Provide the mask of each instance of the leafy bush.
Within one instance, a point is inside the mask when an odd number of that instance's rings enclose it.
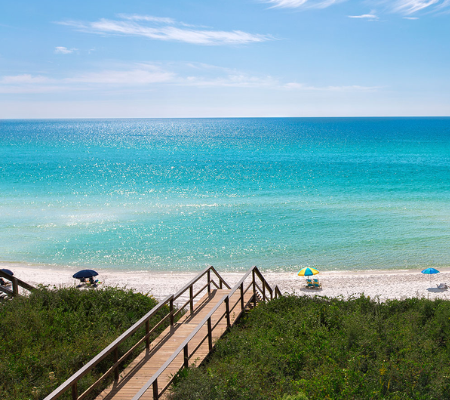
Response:
[[[174,400],[275,399],[434,399],[447,398],[450,390],[450,302],[445,300],[409,299],[400,301],[394,300],[381,303],[364,296],[348,300],[290,295],[261,305],[253,310],[217,344],[215,352],[205,367],[192,368],[181,374],[170,397]]]
[[[0,303],[0,398],[4,400],[17,400],[42,399],[84,365],[157,304],[153,297],[118,288],[109,287],[93,290],[81,290],[74,288],[51,289],[42,287],[27,297],[20,297]],[[104,372],[111,366],[111,359],[106,358],[89,374],[78,383],[79,394],[92,384]],[[131,338],[119,348],[119,357],[125,353],[135,342]],[[151,323],[152,326],[169,311],[166,307]],[[136,333],[136,337],[141,337],[145,334],[142,328]]]

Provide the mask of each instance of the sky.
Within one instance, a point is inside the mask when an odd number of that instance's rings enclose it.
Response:
[[[43,118],[165,118],[188,117],[295,117],[358,116],[450,116],[450,0],[132,0],[63,0],[6,0],[0,3],[0,119]]]

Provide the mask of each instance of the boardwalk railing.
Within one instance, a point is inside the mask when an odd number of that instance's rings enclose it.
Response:
[[[3,278],[8,280],[11,281],[12,286],[11,290],[5,287],[0,285],[0,291],[3,292],[12,297],[18,296],[19,294],[19,286],[25,289],[30,291],[35,290],[35,288],[27,283],[15,277],[0,270],[0,278]]]
[[[239,318],[252,301],[255,305],[259,298],[264,301],[282,296],[278,286],[272,289],[256,266],[248,271],[244,276],[231,290],[228,294],[224,295],[216,305],[197,326],[194,330],[175,351],[161,367],[146,383],[131,400],[139,400],[152,386],[153,395],[153,399],[156,400],[166,391],[173,381],[174,377],[159,392],[158,383],[158,378],[175,360],[179,354],[183,351],[183,363],[179,368],[188,367],[190,361],[204,342],[208,339],[208,347],[210,352],[213,347],[212,334],[214,330],[223,319],[226,318],[228,328],[231,327],[231,314],[235,312],[235,319]],[[207,332],[201,339],[199,344],[190,352],[189,349],[189,344],[205,325],[207,325]],[[212,317],[221,306],[225,305],[225,310],[213,325]],[[245,302],[245,295],[251,289],[253,293],[248,302]],[[234,299],[234,304],[230,303],[235,293],[239,293],[239,297]],[[247,277],[252,278],[250,283],[246,286]],[[260,282],[258,285],[258,278]]]
[[[114,373],[114,379],[117,383],[119,379],[119,367],[130,355],[140,345],[145,341],[146,350],[150,350],[150,338],[153,333],[165,323],[169,322],[172,327],[177,316],[180,316],[183,311],[187,306],[191,315],[194,311],[194,301],[202,292],[206,290],[210,293],[213,285],[220,290],[224,285],[228,288],[230,288],[213,266],[207,268],[175,294],[167,297],[150,311],[83,367],[57,388],[43,400],[49,400],[56,399],[70,389],[71,391],[73,400],[82,400],[110,375]],[[86,375],[99,363],[112,354],[114,361],[108,370],[93,384],[82,394],[78,396],[78,381]],[[119,358],[118,348],[121,344],[143,326],[145,326],[145,335],[137,340],[137,342],[123,355]],[[150,319],[166,306],[169,306],[169,313],[150,329]],[[175,311],[174,306],[176,300],[183,296],[188,291],[189,295],[188,301],[181,306]],[[194,285],[201,280],[206,276],[206,284],[194,293]],[[217,282],[213,279],[213,275],[217,278]]]

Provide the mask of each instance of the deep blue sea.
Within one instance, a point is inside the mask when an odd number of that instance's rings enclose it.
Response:
[[[256,265],[265,270],[294,270],[302,266],[313,266],[323,270],[399,269],[450,266],[450,118],[259,118],[251,119],[1,120],[0,128],[0,260],[48,264],[58,266],[103,267],[115,269],[166,271],[196,271],[213,264],[221,271],[240,271]]]

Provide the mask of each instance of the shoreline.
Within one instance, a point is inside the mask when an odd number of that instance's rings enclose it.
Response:
[[[450,290],[443,290],[437,289],[437,285],[442,282],[447,283],[450,287],[450,267],[441,268],[439,274],[431,275],[431,285],[429,275],[420,274],[420,270],[374,270],[352,271],[325,271],[314,277],[319,279],[322,285],[322,290],[304,289],[305,278],[297,276],[297,271],[289,272],[267,272],[261,271],[271,287],[278,285],[282,293],[290,293],[300,295],[315,295],[347,298],[363,294],[383,301],[389,299],[400,299],[418,297],[450,299]],[[105,268],[94,268],[99,274],[97,278],[105,286],[115,286],[134,290],[145,294],[149,294],[160,300],[175,293],[196,276],[201,271],[193,272],[179,272],[114,270]],[[59,287],[77,286],[80,282],[71,276],[83,267],[63,267],[15,262],[0,262],[0,268],[10,268],[16,277],[34,286],[40,284]],[[238,272],[225,272],[218,270],[218,272],[231,287],[239,281],[246,271]]]

